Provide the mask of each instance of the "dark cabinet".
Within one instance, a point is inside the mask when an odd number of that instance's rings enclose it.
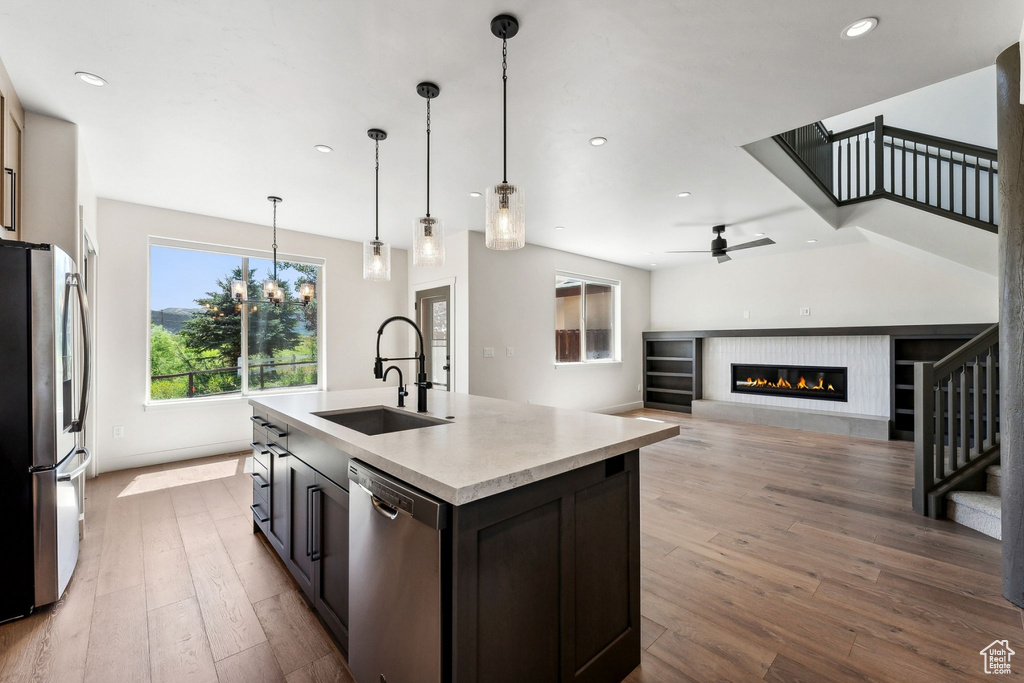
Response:
[[[347,656],[348,641],[349,539],[349,495],[347,491],[322,475],[316,474],[316,486],[312,490],[313,541],[312,545],[314,606],[339,643]]]
[[[265,532],[266,537],[279,554],[283,553],[287,543],[288,535],[288,451],[272,442],[269,445],[269,499],[270,505],[269,518]]]
[[[287,567],[308,598],[313,599],[313,541],[312,508],[314,499],[313,490],[316,485],[316,472],[296,457],[287,457],[287,505],[288,531],[284,559]]]

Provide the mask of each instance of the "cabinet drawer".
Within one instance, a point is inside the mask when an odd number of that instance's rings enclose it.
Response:
[[[254,440],[251,444],[254,466],[262,466],[264,470],[269,471],[271,455],[271,451],[266,443]]]
[[[259,504],[266,513],[269,516],[271,508],[269,504],[270,492],[269,481],[266,486],[262,485],[260,480],[255,477],[253,479],[253,504]]]
[[[270,486],[270,482],[271,480],[269,467],[258,460],[254,458],[252,476],[254,483],[258,483],[261,488],[266,488]]]
[[[266,534],[267,524],[269,521],[269,506],[266,501],[262,499],[258,496],[254,494],[254,501],[251,507],[253,514],[254,520]]]

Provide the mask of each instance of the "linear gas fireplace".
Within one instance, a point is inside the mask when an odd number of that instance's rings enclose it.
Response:
[[[831,367],[737,364],[732,364],[732,392],[772,396],[778,396],[847,402],[847,368]]]

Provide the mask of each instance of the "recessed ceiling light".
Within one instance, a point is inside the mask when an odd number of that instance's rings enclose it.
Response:
[[[653,267],[657,267],[658,264],[656,263],[651,263],[650,266]]]
[[[319,152],[324,153],[328,153],[333,152],[333,148],[327,145],[319,144],[315,145],[314,149]]]
[[[691,192],[686,191],[682,192],[678,192],[677,197],[684,198],[691,196]]]
[[[589,141],[592,146],[599,146],[604,145],[608,140],[604,137],[597,136],[599,137],[592,137]]]
[[[88,72],[80,71],[75,73],[78,78],[84,82],[92,86],[101,87],[108,83],[100,76]]]
[[[756,237],[761,237],[765,236],[765,233],[761,232],[753,234]]]
[[[818,241],[815,239],[811,239],[807,240],[807,243],[815,243]]]
[[[554,226],[554,230],[559,231],[566,229],[563,227],[565,226]]]
[[[474,191],[469,193],[469,196],[474,198],[478,198],[482,196],[483,195],[479,192]]]
[[[654,253],[652,252],[644,252],[645,255],[651,255]]]
[[[860,37],[870,32],[878,25],[878,19],[873,17],[868,17],[859,20],[846,27],[842,32],[841,36],[845,39],[852,39]]]

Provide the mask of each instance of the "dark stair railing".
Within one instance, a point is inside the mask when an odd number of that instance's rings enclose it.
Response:
[[[914,511],[935,518],[945,517],[946,493],[956,490],[981,490],[985,483],[985,468],[999,461],[998,323],[936,363],[915,362],[914,402],[915,420],[915,486],[913,492]]]
[[[820,121],[773,137],[838,207],[883,197],[994,232],[998,226],[998,164],[996,150],[884,125],[883,116],[878,116],[873,123],[835,133],[827,130]]]

